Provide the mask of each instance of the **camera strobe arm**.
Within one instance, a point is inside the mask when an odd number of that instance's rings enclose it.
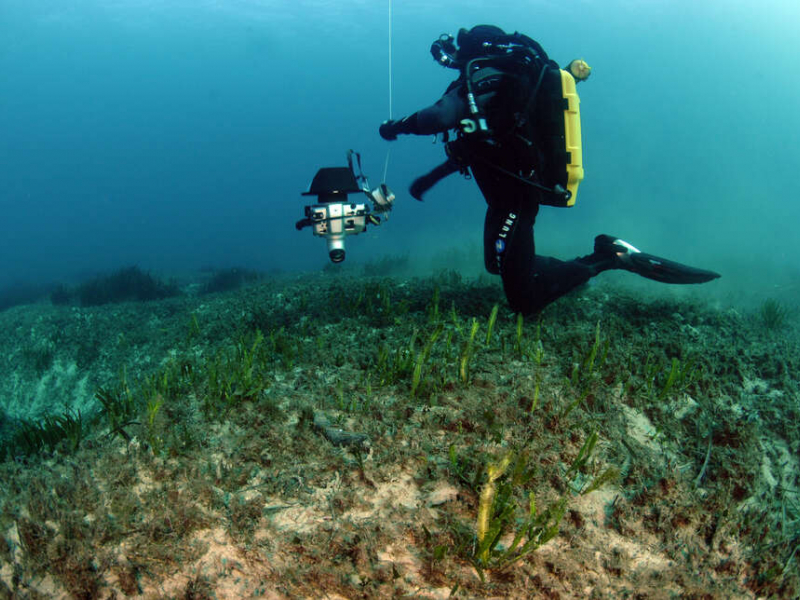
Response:
[[[305,228],[313,225],[313,221],[310,218],[306,217],[305,218],[298,220],[295,225],[296,229],[299,231]]]

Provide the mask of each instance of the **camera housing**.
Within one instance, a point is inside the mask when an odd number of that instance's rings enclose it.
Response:
[[[368,217],[368,209],[366,203],[329,202],[331,203],[311,205],[305,208],[306,215],[312,222],[314,235],[326,238],[329,255],[332,262],[337,263],[342,262],[345,257],[345,245],[344,240],[347,235],[354,235],[365,231]]]
[[[368,224],[379,225],[381,221],[377,214],[387,214],[392,208],[395,196],[385,182],[371,190],[366,177],[360,170],[360,156],[351,150],[348,154],[348,167],[328,167],[319,169],[313,179],[307,192],[302,193],[303,196],[317,196],[317,203],[305,207],[305,218],[297,222],[296,227],[299,230],[311,225],[314,236],[326,238],[329,257],[332,262],[337,263],[343,262],[345,258],[345,238],[349,235],[356,235],[366,230]],[[353,202],[348,199],[349,194],[366,194],[373,207],[367,202]],[[357,175],[353,162],[354,155],[358,161],[359,171]]]

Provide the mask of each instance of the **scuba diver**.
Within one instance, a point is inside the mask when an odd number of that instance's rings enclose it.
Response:
[[[717,273],[688,266],[645,253],[626,242],[609,234],[596,236],[593,253],[567,262],[535,254],[533,227],[540,205],[567,207],[575,204],[578,185],[583,177],[578,100],[574,85],[588,78],[592,70],[586,62],[577,58],[561,69],[535,40],[519,33],[508,34],[493,25],[479,25],[469,30],[461,29],[456,39],[444,34],[431,45],[431,53],[438,64],[460,71],[438,102],[401,119],[386,121],[379,126],[379,136],[390,142],[400,134],[427,135],[443,134],[448,159],[412,183],[409,193],[418,200],[441,179],[456,172],[473,176],[487,203],[484,231],[484,261],[487,272],[500,275],[511,310],[524,314],[533,313],[608,269],[624,269],[663,283],[702,283],[720,277]]]

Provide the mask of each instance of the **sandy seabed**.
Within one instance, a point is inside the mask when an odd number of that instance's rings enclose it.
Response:
[[[796,552],[800,543],[798,379],[800,356],[796,316],[788,310],[774,323],[759,310],[736,310],[689,297],[656,299],[600,286],[580,290],[525,321],[509,312],[496,282],[445,272],[423,278],[314,275],[270,278],[231,292],[93,307],[37,305],[14,307],[3,314],[4,463],[0,467],[0,598],[156,598],[791,598],[800,593]],[[483,509],[496,542],[481,556],[478,516]],[[513,549],[546,532],[550,539],[518,557]],[[47,415],[70,415],[73,425],[58,428]],[[493,481],[489,474],[505,460],[509,467]]]

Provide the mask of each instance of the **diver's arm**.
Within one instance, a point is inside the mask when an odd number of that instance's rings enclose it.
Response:
[[[444,132],[457,127],[461,119],[467,115],[468,107],[460,86],[451,86],[446,94],[433,105],[400,120],[390,120],[383,123],[378,130],[381,137],[389,141],[393,141],[401,134],[424,135],[432,135]]]
[[[379,134],[384,140],[391,141],[396,140],[399,134],[411,134],[418,135],[422,134],[418,130],[418,113],[414,113],[399,120],[388,120],[382,123],[379,128]]]
[[[423,201],[423,195],[442,179],[460,170],[462,166],[450,157],[447,160],[436,167],[426,174],[415,179],[410,186],[409,191],[412,197],[419,201]]]

